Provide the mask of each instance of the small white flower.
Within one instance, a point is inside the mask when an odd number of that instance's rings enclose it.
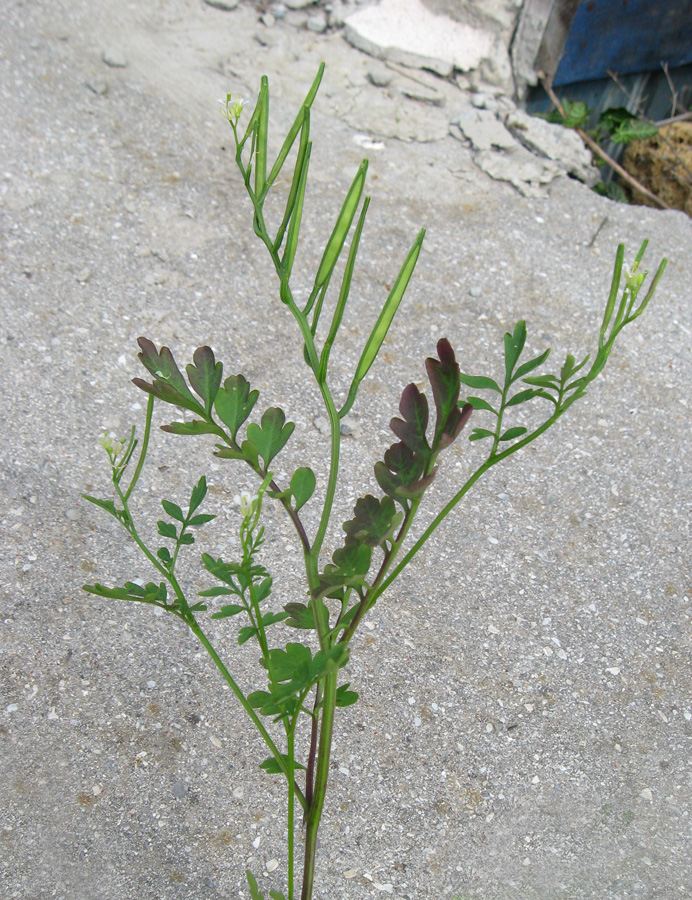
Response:
[[[125,444],[124,440],[120,440],[107,432],[104,432],[99,439],[99,442],[109,455],[113,459],[117,458],[123,450]]]
[[[239,119],[246,101],[239,96],[235,96],[231,94],[227,94],[225,98],[218,99],[221,106],[221,114],[230,122],[236,123]]]
[[[627,287],[632,291],[638,290],[641,286],[647,273],[636,273],[636,264],[631,273],[625,266],[625,278]]]
[[[258,498],[257,495],[253,495],[246,491],[241,491],[240,495],[235,495],[233,499],[235,504],[239,505],[241,513],[244,518],[248,518],[253,514],[256,502]]]

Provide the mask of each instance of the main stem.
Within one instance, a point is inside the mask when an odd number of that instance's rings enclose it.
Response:
[[[332,672],[325,676],[323,684],[323,701],[319,745],[315,781],[312,799],[307,815],[302,893],[301,900],[312,900],[316,857],[318,831],[326,794],[333,734],[334,717],[336,705],[337,673]]]

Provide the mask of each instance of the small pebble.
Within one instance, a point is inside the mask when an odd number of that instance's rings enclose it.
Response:
[[[221,748],[222,744],[221,740],[217,737],[213,735],[209,737],[211,742],[216,748]]]
[[[653,794],[650,788],[644,788],[640,793],[640,797],[645,800],[649,801],[653,800]]]
[[[268,874],[274,871],[278,868],[279,863],[277,859],[270,859],[266,864],[266,870]]]
[[[67,510],[66,515],[67,519],[71,521],[78,521],[81,517],[81,511],[76,508],[71,508]]]
[[[266,12],[260,16],[260,20],[265,27],[272,28],[275,24],[275,18],[270,12]]]
[[[386,87],[390,85],[393,79],[393,74],[390,70],[383,66],[370,66],[367,71],[366,76],[372,85],[379,87]]]
[[[18,710],[18,704],[14,703],[10,703],[6,708],[6,712],[8,713],[12,713]]]
[[[128,62],[121,50],[118,48],[110,47],[103,50],[102,58],[104,63],[111,68],[127,68]]]
[[[480,286],[476,285],[472,285],[469,289],[468,293],[472,297],[476,298],[482,295],[482,290]]]
[[[327,29],[327,19],[325,14],[321,11],[316,14],[309,17],[307,21],[307,29],[314,33],[323,34]]]
[[[92,271],[88,268],[83,268],[77,273],[75,277],[78,282],[82,284],[85,284],[89,282],[92,276]]]

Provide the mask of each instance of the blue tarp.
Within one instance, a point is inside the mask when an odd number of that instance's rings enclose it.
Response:
[[[553,83],[556,86],[606,77],[608,68],[620,75],[659,70],[662,62],[667,62],[671,68],[692,62],[692,0],[584,0],[579,3]]]

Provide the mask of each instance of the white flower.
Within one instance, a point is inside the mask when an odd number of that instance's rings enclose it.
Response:
[[[236,123],[239,119],[246,101],[239,96],[235,96],[229,93],[225,98],[218,99],[221,106],[221,114],[230,122]]]
[[[113,459],[117,458],[123,450],[125,444],[124,440],[120,440],[107,432],[104,432],[99,439],[99,442],[109,455]]]
[[[630,291],[636,292],[641,286],[646,276],[646,272],[642,273],[636,273],[637,265],[635,264],[631,273],[625,266],[625,276],[626,284]]]
[[[253,513],[258,496],[250,494],[248,491],[241,491],[240,495],[235,495],[233,499],[235,504],[239,505],[241,513],[244,518],[249,518]]]

